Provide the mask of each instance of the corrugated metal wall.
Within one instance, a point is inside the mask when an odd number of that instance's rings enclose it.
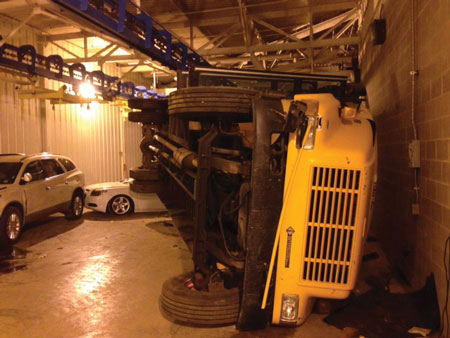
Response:
[[[30,100],[23,102],[17,98],[16,84],[5,79],[13,80],[13,76],[4,73],[0,73],[0,152],[25,152],[29,153],[42,151],[42,145],[41,120],[38,101]],[[37,45],[37,36],[31,29],[23,28],[7,43],[18,45],[30,44]],[[17,23],[13,21],[2,18],[0,22],[0,34],[6,36],[8,32],[12,30]]]
[[[141,128],[138,124],[129,122],[122,117],[119,104],[115,103],[100,104],[95,102],[89,105],[61,104],[51,105],[49,101],[29,100],[19,100],[15,88],[16,84],[5,82],[1,78],[7,76],[0,71],[0,152],[4,153],[11,152],[20,152],[29,153],[45,151],[63,154],[72,158],[86,175],[86,184],[90,183],[119,180],[128,176],[127,169],[140,165],[142,155],[139,150],[139,144],[141,137]],[[30,29],[25,29],[8,43],[16,45],[31,44],[37,47],[38,34]],[[49,43],[44,49],[44,55],[58,54],[64,57],[74,57]],[[11,29],[15,22],[6,20],[0,24],[0,34],[5,36]],[[45,79],[39,81],[47,88],[58,90],[63,84],[59,82]],[[111,64],[106,64],[103,70],[107,75],[119,76],[119,69]],[[78,47],[70,43],[61,42],[58,44],[79,55],[83,54]],[[138,75],[134,75],[129,79],[137,84],[148,85]]]

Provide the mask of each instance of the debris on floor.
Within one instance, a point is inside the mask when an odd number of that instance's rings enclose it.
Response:
[[[335,307],[331,314],[324,321],[341,329],[348,327],[359,329],[360,334],[368,338],[409,338],[416,337],[407,332],[412,327],[417,327],[426,328],[432,330],[438,329],[440,325],[440,315],[435,284],[433,274],[427,278],[425,286],[421,289],[415,292],[404,294],[393,294],[383,287],[376,287],[362,295],[358,296],[352,295],[349,299],[335,303]]]
[[[432,332],[430,331],[432,330],[423,328],[417,327],[412,327],[409,331],[408,329],[408,333],[415,334],[419,334],[424,337],[426,337]]]

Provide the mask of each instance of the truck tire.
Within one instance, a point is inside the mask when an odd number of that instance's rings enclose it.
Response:
[[[158,168],[153,168],[149,169],[143,168],[133,168],[131,169],[130,170],[130,177],[136,179],[134,180],[143,181],[156,181],[160,179],[160,173]]]
[[[172,278],[166,281],[163,285],[160,300],[161,311],[166,318],[177,323],[193,326],[220,326],[231,325],[236,323],[238,317],[240,304],[239,288],[224,289],[217,291],[194,291],[188,288],[184,284],[187,276],[184,274]]]
[[[229,117],[240,122],[252,121],[252,99],[258,92],[253,90],[240,88],[228,87],[193,87],[178,90],[170,94],[168,107],[169,111],[169,115],[183,119],[194,120],[208,118]]]
[[[160,193],[163,189],[163,187],[161,181],[145,181],[135,180],[130,183],[130,190],[137,193]]]
[[[130,108],[137,109],[145,110],[154,109],[159,109],[163,110],[167,109],[168,100],[166,99],[157,99],[151,98],[147,99],[139,98],[132,98],[128,100],[128,105]]]
[[[157,124],[166,122],[168,120],[168,116],[166,112],[164,111],[158,110],[154,110],[156,111],[147,112],[149,111],[143,112],[132,112],[128,113],[128,121],[133,122],[138,122],[146,124]]]

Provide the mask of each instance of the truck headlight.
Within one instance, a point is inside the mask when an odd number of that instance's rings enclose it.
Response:
[[[341,107],[340,115],[341,119],[345,121],[350,121],[350,122],[355,120],[357,113],[357,109],[352,107],[343,107],[342,109]]]
[[[294,294],[283,294],[282,297],[281,316],[280,320],[283,322],[292,323],[296,323],[298,318],[298,314],[299,296]]]
[[[101,189],[96,189],[92,191],[91,196],[99,196],[107,192],[107,190]]]

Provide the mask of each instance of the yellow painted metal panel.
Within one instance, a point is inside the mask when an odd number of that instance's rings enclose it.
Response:
[[[370,114],[363,106],[354,121],[343,121],[339,115],[339,103],[331,94],[311,94],[309,95],[297,95],[294,99],[306,102],[318,101],[317,119],[322,119],[317,130],[313,150],[297,149],[295,135],[291,135],[288,147],[287,172],[287,184],[294,186],[285,196],[280,222],[277,267],[274,298],[273,323],[281,325],[282,294],[297,295],[299,300],[297,325],[303,323],[309,314],[315,297],[326,298],[346,298],[354,287],[362,255],[363,244],[366,236],[375,176],[377,154],[371,126],[367,119]]]

